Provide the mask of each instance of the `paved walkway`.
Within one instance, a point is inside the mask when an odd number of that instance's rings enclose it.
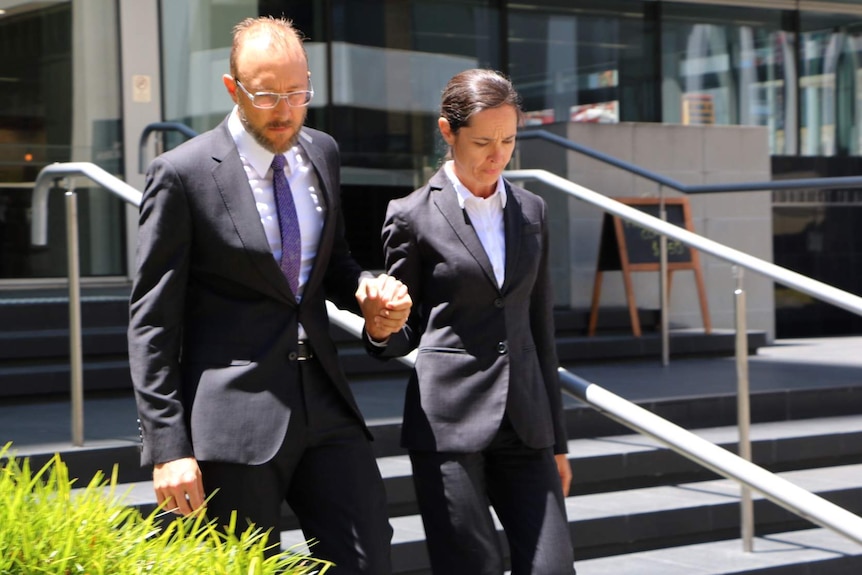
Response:
[[[862,386],[862,337],[780,340],[749,357],[750,387],[752,394],[764,391]],[[661,360],[566,366],[577,375],[632,401],[736,394],[736,366],[734,358],[677,359],[671,357],[670,366],[662,367]],[[60,450],[69,447],[71,435],[70,404],[64,397],[34,401],[8,400],[0,402],[0,445],[10,440],[20,453],[32,450]],[[137,441],[136,413],[132,393],[110,395],[92,394],[85,399],[85,438],[88,445],[94,446],[107,441]],[[389,380],[355,383],[353,389],[361,409],[370,421],[390,421],[400,419],[405,382],[401,376]],[[572,405],[575,401],[567,398],[567,404]]]
[[[772,346],[761,348],[757,354],[748,357],[750,393],[778,390],[809,389],[833,387],[862,386],[862,337],[777,340]],[[663,367],[659,357],[653,362],[642,362],[571,366],[570,371],[631,401],[677,397],[735,394],[737,387],[736,360],[732,357],[693,359],[675,359],[671,356],[670,365]]]

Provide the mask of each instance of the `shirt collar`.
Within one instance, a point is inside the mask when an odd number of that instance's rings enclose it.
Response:
[[[456,191],[460,209],[464,208],[466,200],[471,197],[478,197],[471,193],[460,181],[457,177],[454,171],[454,162],[451,160],[445,162],[443,167],[446,174]],[[496,191],[485,199],[489,199],[493,198],[497,195],[499,195],[500,204],[502,208],[505,208],[507,201],[507,195],[502,175],[498,179]]]
[[[228,129],[237,147],[239,153],[255,170],[262,178],[266,175],[272,164],[273,154],[258,143],[254,138],[245,128],[239,117],[238,107],[235,106],[228,120]],[[284,153],[289,173],[293,173],[298,161],[296,156],[299,151],[296,145]]]

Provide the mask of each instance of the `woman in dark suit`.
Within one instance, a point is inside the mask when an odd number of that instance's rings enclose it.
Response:
[[[450,149],[450,158],[426,185],[406,197],[391,201],[382,233],[387,271],[407,285],[414,304],[407,326],[376,353],[388,358],[419,350],[406,395],[402,442],[409,451],[433,572],[437,574],[502,575],[505,566],[490,506],[496,513],[509,541],[512,575],[561,575],[574,573],[572,549],[564,501],[571,479],[554,340],[553,301],[548,266],[547,206],[541,198],[504,180],[501,174],[512,155],[521,114],[518,96],[509,81],[495,71],[474,69],[453,76],[443,93],[439,130]]]

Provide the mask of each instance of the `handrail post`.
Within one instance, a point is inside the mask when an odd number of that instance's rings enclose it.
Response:
[[[737,400],[739,437],[738,446],[739,456],[743,459],[750,462],[752,458],[750,439],[750,411],[749,388],[748,351],[746,316],[746,296],[743,286],[743,269],[735,264],[732,268],[736,281],[736,287],[734,292],[735,312],[735,327],[736,331],[735,346],[737,381]],[[744,552],[753,552],[754,523],[753,504],[751,490],[747,485],[741,483],[740,505],[741,535]]]
[[[67,253],[69,289],[69,309],[71,421],[72,443],[78,447],[83,446],[84,440],[83,377],[80,280],[77,199],[74,189],[74,182],[70,179],[67,187],[66,202]],[[51,189],[63,187],[59,182],[65,177],[81,175],[104,187],[128,203],[139,206],[141,201],[141,193],[94,164],[83,162],[49,164],[39,172],[33,187],[31,229],[31,244],[38,246],[48,245],[48,195]],[[53,180],[54,186],[49,185]]]
[[[155,156],[161,155],[164,151],[165,145],[164,141],[165,137],[165,131],[160,131],[155,134],[154,141],[154,152]]]
[[[663,234],[659,234],[660,255],[660,304],[662,355],[662,366],[669,366],[669,309],[668,278],[667,235]],[[664,193],[664,186],[659,185],[659,214],[662,221],[667,221],[667,214]]]
[[[84,443],[83,384],[82,345],[82,330],[81,311],[78,230],[77,196],[74,190],[74,184],[70,183],[65,195],[66,203],[66,216],[69,307],[70,366],[71,384],[71,426],[72,442],[74,446],[81,447]]]

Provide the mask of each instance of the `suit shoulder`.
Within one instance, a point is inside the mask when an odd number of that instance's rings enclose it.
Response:
[[[335,139],[327,133],[313,128],[303,126],[299,134],[299,138],[309,145],[325,148],[330,148],[337,149],[338,145]]]
[[[233,143],[229,136],[218,127],[202,133],[161,154],[154,159],[153,163],[165,162],[180,170],[186,167],[199,167],[202,158],[209,158],[224,154]]]
[[[433,188],[428,184],[423,186],[402,197],[390,200],[387,212],[389,216],[396,216],[404,217],[425,207],[429,204],[430,196],[433,192]]]
[[[524,188],[511,183],[506,180],[506,184],[508,185],[508,190],[522,205],[534,205],[543,208],[546,206],[546,201],[540,196]]]

